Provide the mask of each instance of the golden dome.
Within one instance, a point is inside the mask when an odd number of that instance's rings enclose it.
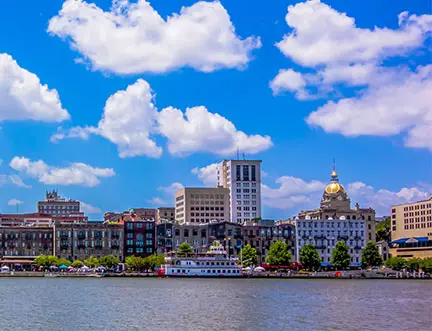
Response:
[[[331,176],[332,177],[338,177],[338,175],[336,171],[334,170],[333,169]]]
[[[329,194],[334,194],[340,192],[345,193],[345,190],[343,186],[337,182],[332,182],[326,187],[325,192]]]

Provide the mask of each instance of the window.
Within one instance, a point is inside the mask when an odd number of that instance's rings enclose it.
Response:
[[[236,181],[241,181],[241,169],[240,165],[236,165]]]
[[[151,239],[153,238],[153,234],[151,233],[146,233],[146,238]]]
[[[133,238],[133,233],[127,233],[127,238],[130,238],[128,239]]]
[[[249,181],[249,166],[247,165],[243,165],[243,181]]]
[[[150,247],[149,246],[146,250],[147,253],[152,253],[153,251],[154,250]]]
[[[138,228],[136,229],[141,229],[143,227],[143,223],[137,223],[136,227]]]
[[[133,230],[133,223],[129,222],[131,223],[127,223],[127,230]]]
[[[253,165],[251,167],[251,178],[252,176],[251,180],[253,181],[256,181],[256,167],[257,166]]]

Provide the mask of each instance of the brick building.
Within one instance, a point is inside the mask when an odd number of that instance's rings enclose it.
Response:
[[[91,256],[99,257],[107,255],[115,255],[120,261],[124,261],[124,232],[123,225],[98,223],[89,222],[91,223],[70,224],[64,223],[55,223],[55,243],[54,254],[59,258],[65,258],[69,260],[83,260]]]
[[[31,258],[34,258],[41,254],[48,255],[53,255],[53,228],[48,226],[44,227],[32,226],[0,226],[0,255],[4,258],[10,256]]]

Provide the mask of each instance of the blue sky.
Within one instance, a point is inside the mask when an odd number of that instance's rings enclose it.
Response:
[[[201,186],[212,182],[215,163],[222,159],[234,157],[237,145],[251,159],[263,159],[263,217],[277,219],[290,217],[301,209],[316,207],[331,171],[332,159],[336,158],[338,172],[353,201],[377,209],[378,214],[386,214],[391,204],[425,198],[432,192],[432,74],[430,53],[432,24],[430,1],[405,1],[272,1],[265,4],[255,1],[195,2],[153,1],[149,4],[119,1],[113,10],[111,0],[95,0],[93,7],[84,1],[58,0],[35,2],[18,0],[0,3],[0,84],[0,212],[22,211],[33,211],[47,189],[58,188],[61,194],[84,202],[93,219],[100,219],[102,211],[119,211],[134,207],[172,205],[172,191],[180,186]]]

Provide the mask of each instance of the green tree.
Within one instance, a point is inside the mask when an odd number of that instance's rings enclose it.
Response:
[[[132,256],[128,256],[125,261],[127,266],[132,270],[139,272],[145,269],[147,265],[147,262],[145,262],[144,258],[140,257]]]
[[[379,253],[379,251],[377,245],[373,242],[368,242],[365,248],[363,249],[362,254],[362,263],[364,267],[371,266],[380,266],[382,263],[382,258]]]
[[[432,258],[426,258],[421,261],[421,268],[424,272],[428,272],[428,273],[432,272]]]
[[[406,264],[407,268],[411,271],[419,271],[422,265],[422,259],[418,258],[413,258],[408,260],[407,259]]]
[[[311,244],[306,244],[308,245],[305,245],[300,249],[299,256],[300,261],[305,268],[309,270],[313,270],[318,268],[319,266],[320,268],[321,259],[318,252],[315,247]]]
[[[43,255],[39,255],[35,260],[35,264],[39,267],[41,266],[47,268],[51,266],[57,266],[58,262],[58,260],[56,256],[48,255],[49,256]]]
[[[71,264],[71,262],[69,260],[62,258],[57,260],[55,265],[58,267],[60,267],[62,265],[70,266]]]
[[[398,271],[403,269],[406,268],[407,265],[406,260],[400,257],[391,257],[385,262],[386,267],[390,268],[394,270],[398,270]]]
[[[255,248],[253,248],[249,245],[245,245],[241,250],[241,254],[242,258],[240,262],[242,263],[244,267],[252,266],[257,264],[257,253]]]
[[[85,265],[84,264],[81,260],[76,260],[70,265],[74,268],[79,268]]]
[[[289,266],[291,263],[291,252],[287,244],[281,241],[277,241],[271,245],[265,260],[267,264],[271,265],[280,266]]]
[[[334,267],[338,270],[343,270],[348,268],[351,260],[351,258],[349,254],[349,249],[347,245],[346,245],[344,241],[338,241],[335,248],[332,251],[331,262]]]
[[[99,261],[96,257],[92,256],[91,255],[88,259],[84,260],[84,264],[89,267],[92,268],[98,267],[100,265]]]
[[[181,253],[192,253],[194,252],[193,247],[186,242],[184,242],[180,244],[178,248],[178,252]]]
[[[165,258],[164,255],[160,254],[155,254],[145,257],[143,262],[144,264],[144,269],[145,269],[149,270],[150,268],[153,272],[157,267],[159,267],[165,262]]]
[[[106,256],[102,256],[99,260],[100,265],[101,265],[110,269],[116,266],[120,263],[119,259],[116,256],[112,255],[108,255]]]
[[[390,242],[390,227],[391,221],[390,217],[389,217],[384,220],[380,222],[376,225],[376,240],[379,241],[383,240],[388,242],[389,240]]]

